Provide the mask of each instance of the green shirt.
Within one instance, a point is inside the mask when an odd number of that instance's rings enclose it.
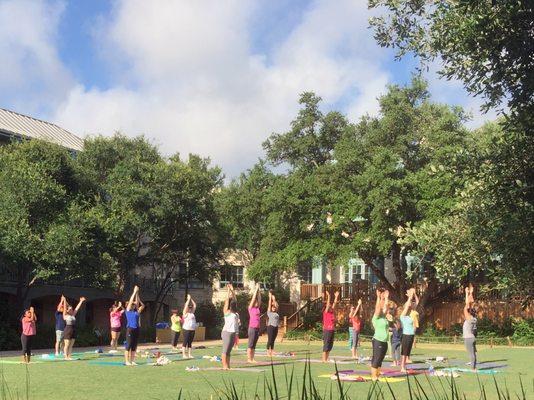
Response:
[[[372,321],[373,326],[375,331],[373,337],[373,339],[383,342],[387,342],[388,341],[389,331],[389,324],[388,320],[384,317],[379,317],[373,316]]]
[[[176,332],[180,332],[182,329],[181,319],[179,316],[175,318],[171,318],[171,330]]]

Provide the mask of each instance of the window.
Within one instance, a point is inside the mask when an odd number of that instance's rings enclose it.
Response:
[[[178,268],[179,280],[179,289],[185,289],[187,284],[188,289],[203,289],[205,286],[203,281],[196,277],[189,275],[187,268],[187,264],[181,263]]]
[[[300,280],[304,282],[305,283],[312,283],[312,267],[311,262],[307,262],[299,265],[298,270],[298,275],[300,276]]]
[[[360,280],[364,280],[369,279],[370,272],[369,267],[364,264],[361,260],[349,260],[349,265],[344,267],[344,283],[351,283]]]
[[[236,288],[244,288],[243,279],[243,275],[244,267],[240,266],[225,265],[221,267],[220,278],[220,288],[225,288],[226,284],[230,283]]]

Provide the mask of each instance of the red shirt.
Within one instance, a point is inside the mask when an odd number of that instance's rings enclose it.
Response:
[[[334,312],[332,311],[324,311],[323,314],[323,329],[326,330],[332,330],[332,332],[335,328],[335,319]]]
[[[355,316],[351,318],[352,325],[352,329],[358,331],[360,331],[360,320],[358,316]]]

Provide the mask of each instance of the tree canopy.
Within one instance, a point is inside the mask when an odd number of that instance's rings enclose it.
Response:
[[[534,123],[534,21],[534,4],[528,0],[511,1],[507,0],[478,1],[474,0],[453,1],[449,0],[369,0],[369,7],[385,11],[379,16],[371,19],[370,23],[375,30],[375,37],[379,45],[398,48],[397,58],[410,53],[420,58],[426,64],[438,58],[442,66],[440,73],[448,79],[459,79],[470,93],[483,96],[485,100],[485,110],[498,107],[511,117],[510,122],[532,135]],[[501,106],[504,101],[508,107]]]

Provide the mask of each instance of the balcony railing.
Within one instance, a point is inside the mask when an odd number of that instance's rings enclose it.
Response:
[[[360,280],[352,283],[328,284],[301,284],[301,300],[315,299],[323,296],[325,292],[329,292],[333,299],[334,291],[340,291],[340,301],[350,303],[357,302],[360,298],[365,301],[373,300],[377,285],[364,280]]]

